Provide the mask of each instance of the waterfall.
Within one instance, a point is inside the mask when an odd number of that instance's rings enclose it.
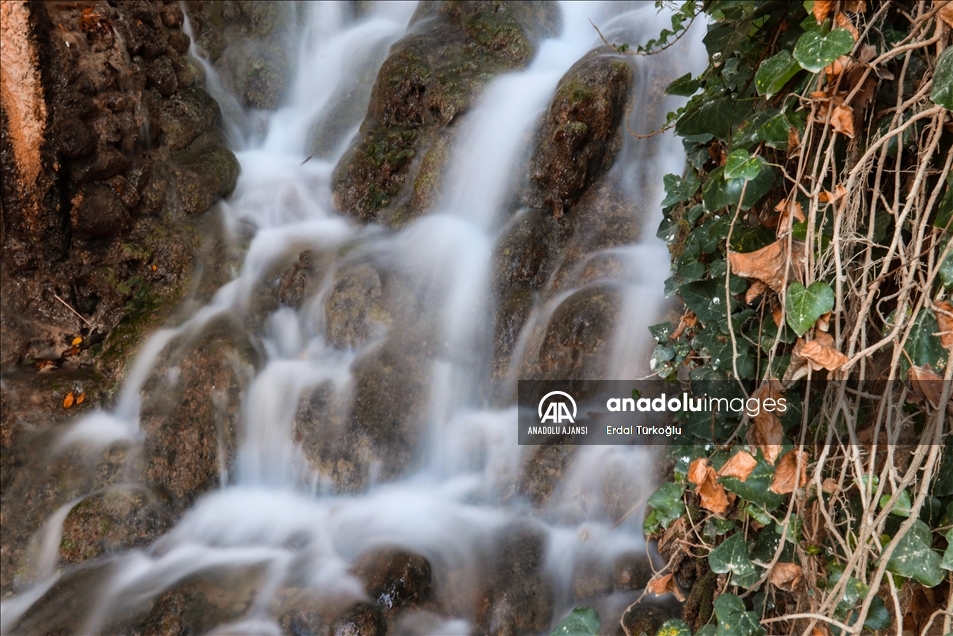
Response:
[[[515,486],[536,448],[517,445],[516,405],[487,398],[495,306],[492,298],[493,254],[513,214],[510,198],[540,117],[564,73],[600,41],[589,20],[615,41],[645,41],[667,24],[651,3],[563,2],[561,34],[543,41],[528,67],[496,76],[460,121],[443,192],[429,213],[397,230],[356,223],[335,210],[331,190],[333,171],[357,132],[355,125],[328,156],[309,155],[308,138],[344,86],[403,35],[416,3],[376,2],[358,19],[345,3],[313,3],[303,12],[295,83],[283,107],[260,115],[261,135],[252,134],[239,106],[225,108],[226,126],[243,170],[234,194],[220,205],[226,233],[245,255],[236,276],[181,324],[159,331],[146,341],[126,376],[116,407],[81,418],[59,440],[59,449],[143,445],[142,402],[150,378],[171,343],[197,337],[218,320],[237,319],[251,325],[262,363],[240,366],[249,379],[240,406],[240,427],[233,466],[222,468],[221,488],[198,498],[170,530],[152,544],[110,557],[79,631],[94,634],[141,610],[174,587],[210,574],[249,580],[253,591],[243,616],[215,633],[282,633],[272,613],[284,588],[308,589],[319,606],[344,607],[366,595],[353,566],[369,551],[394,546],[423,556],[430,565],[436,597],[427,621],[401,623],[408,633],[472,633],[496,545],[523,531],[545,549],[535,576],[551,590],[550,628],[577,604],[579,572],[593,564],[609,571],[624,555],[645,554],[640,512],[622,518],[618,509],[643,504],[654,484],[649,449],[628,447],[581,447],[542,506],[536,506]],[[348,404],[361,389],[355,371],[383,352],[392,352],[398,365],[426,350],[419,381],[426,384],[421,430],[406,469],[397,476],[378,456],[369,458],[367,479],[357,489],[340,488],[326,467],[314,463],[295,432],[301,403],[319,390],[328,396],[313,421],[319,445],[342,433],[340,417],[330,405]],[[621,189],[646,212],[639,242],[604,251],[624,265],[610,282],[622,292],[623,317],[616,326],[607,378],[633,378],[649,375],[647,359],[652,345],[646,327],[663,319],[668,253],[655,234],[663,173],[680,173],[685,155],[672,135],[640,140],[628,136],[612,170]],[[326,309],[342,277],[356,271],[402,282],[399,300],[417,320],[395,336],[392,316],[371,324],[367,339],[353,347],[328,341]],[[674,103],[656,96],[656,115],[644,114],[640,105],[672,79],[671,57],[635,58],[637,102],[627,124],[646,133]],[[257,314],[256,298],[305,252],[321,262],[315,282],[297,307],[281,305]],[[42,576],[17,596],[3,600],[0,627],[5,635],[68,570]],[[571,290],[554,292],[531,312],[520,341],[525,344]],[[595,602],[605,616],[616,615],[638,594],[611,590]],[[698,67],[699,47],[688,39],[680,50]],[[213,66],[204,64],[210,91],[221,91]],[[41,562],[55,561],[57,547],[48,542]],[[513,384],[520,369],[515,361],[503,381]],[[62,524],[69,507],[50,522]]]

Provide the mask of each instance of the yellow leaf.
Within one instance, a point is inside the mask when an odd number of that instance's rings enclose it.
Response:
[[[78,405],[83,403],[85,399],[85,392],[80,392],[78,396],[76,398],[76,404]]]
[[[81,344],[83,340],[82,337],[78,336],[74,338],[73,338],[71,342],[71,346],[76,346]]]
[[[74,395],[72,390],[65,395],[63,402],[63,407],[67,409],[73,406],[74,402]]]

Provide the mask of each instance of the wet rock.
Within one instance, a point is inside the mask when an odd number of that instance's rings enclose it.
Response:
[[[163,593],[154,603],[150,609],[139,616],[108,627],[103,633],[134,633],[143,636],[164,636],[170,634],[205,634],[217,626],[237,620],[247,615],[264,582],[264,568],[253,567],[242,570],[232,569],[201,574]]]
[[[519,523],[510,525],[501,530],[498,541],[499,545],[488,588],[477,619],[487,634],[510,635],[542,632],[550,626],[554,608],[554,591],[542,572],[546,549],[546,537],[542,530],[527,524]]]
[[[531,207],[551,209],[557,217],[572,206],[592,183],[611,166],[622,140],[619,128],[632,84],[632,72],[627,61],[606,46],[592,51],[575,64],[561,79],[537,137],[537,141],[530,163],[531,189],[524,202]]]
[[[66,573],[39,599],[33,603],[18,622],[13,626],[12,633],[23,634],[70,634],[89,617],[90,613],[98,606],[102,591],[109,581],[118,571],[118,564],[114,561],[101,561],[81,566]]]
[[[369,596],[387,612],[397,611],[426,603],[433,596],[431,564],[422,556],[412,552],[398,548],[385,548],[367,553],[358,560],[353,569],[354,574],[362,581]]]
[[[651,563],[645,554],[639,553],[625,553],[616,559],[614,566],[613,581],[613,588],[617,591],[632,591],[644,588],[654,575]]]
[[[162,103],[159,112],[159,124],[164,136],[165,143],[171,151],[176,151],[186,148],[204,132],[219,125],[221,121],[221,112],[216,102],[202,89],[193,87],[182,90],[171,99]]]
[[[622,617],[622,626],[626,636],[654,636],[663,623],[667,620],[673,618],[678,618],[680,614],[678,603],[652,603],[645,598],[628,608]]]
[[[120,198],[114,190],[106,185],[98,183],[92,183],[83,187],[77,196],[73,198],[70,216],[71,226],[76,235],[86,238],[104,237],[124,232],[130,228],[132,221],[126,208]]]
[[[200,339],[183,343],[181,353],[171,352],[153,374],[144,391],[147,398],[142,405],[141,426],[146,436],[142,462],[145,479],[167,503],[176,517],[202,494],[218,487],[221,482],[221,472],[230,466],[237,450],[240,402],[252,369],[258,362],[258,351],[243,333],[242,326],[225,319],[208,326]]]
[[[450,151],[455,136],[445,132],[437,136],[428,149],[424,152],[422,162],[413,183],[413,192],[410,202],[410,207],[415,217],[430,209],[440,196]]]
[[[613,286],[595,285],[577,291],[561,302],[551,317],[539,343],[530,348],[524,361],[523,376],[534,379],[589,380],[603,377],[611,353],[610,346],[621,304],[620,294]]]
[[[169,520],[165,512],[154,498],[145,493],[126,490],[112,490],[104,493],[92,495],[76,505],[67,516],[63,524],[63,532],[59,549],[61,560],[67,563],[79,563],[107,554],[127,549],[146,546],[168,528]]]
[[[528,498],[538,508],[545,505],[561,477],[569,465],[576,450],[574,446],[555,445],[537,446],[522,468],[518,487],[520,493]]]
[[[430,385],[431,365],[424,344],[418,345],[401,338],[393,338],[355,361],[351,369],[354,380],[354,402],[348,420],[344,452],[356,457],[369,455],[381,461],[381,478],[393,479],[414,466],[423,432],[423,422],[427,412]]]
[[[191,45],[191,40],[188,34],[177,30],[169,32],[168,42],[171,49],[176,53],[180,55],[184,55],[188,52]]]
[[[338,348],[356,348],[382,332],[388,320],[382,303],[383,295],[381,279],[376,269],[365,262],[338,270],[333,287],[329,294],[325,303],[325,311],[327,322],[326,336],[329,343]]]
[[[312,259],[312,253],[308,251],[303,251],[296,262],[282,275],[279,287],[279,299],[282,304],[296,309],[300,307],[304,299],[309,296],[314,284],[314,275]]]
[[[148,65],[146,74],[150,85],[154,86],[163,97],[170,97],[178,88],[178,80],[171,60],[167,57],[163,56],[151,61]]]
[[[299,588],[287,588],[278,592],[272,606],[271,613],[279,624],[283,634],[291,636],[326,636],[330,622],[327,617],[328,609],[314,590]]]
[[[234,154],[224,146],[216,135],[207,133],[194,141],[189,147],[175,155],[174,182],[178,201],[182,213],[187,216],[193,216],[203,213],[216,201],[231,194],[236,184],[240,171],[240,165]]]
[[[231,44],[216,62],[216,68],[221,70],[224,76],[229,78],[232,89],[242,103],[253,108],[266,109],[274,109],[279,106],[290,87],[292,76],[291,70],[293,66],[292,52],[285,42],[245,40]]]
[[[108,145],[99,145],[93,154],[67,163],[70,181],[74,183],[84,183],[95,180],[104,180],[123,172],[130,164],[129,158],[118,149]]]
[[[517,345],[523,329],[534,308],[536,295],[532,289],[520,286],[506,292],[499,304],[494,332],[494,354],[493,379],[498,380],[502,378],[509,368],[512,355]]]
[[[370,99],[370,105],[358,139],[337,165],[333,178],[334,202],[340,211],[366,221],[390,222],[383,209],[390,207],[390,215],[413,196],[413,186],[422,163],[413,160],[437,139],[437,132],[446,127],[469,108],[475,97],[493,76],[503,71],[523,68],[531,58],[541,34],[538,29],[556,9],[546,3],[470,2],[465,3],[440,2],[421,4],[411,20],[408,34],[394,45],[379,72]],[[425,202],[428,190],[421,181],[422,198],[417,199],[418,206]],[[428,170],[434,174],[438,153],[432,156]],[[396,218],[401,224],[409,221],[405,211]]]
[[[74,159],[88,155],[96,148],[96,139],[89,127],[80,118],[71,118],[61,123],[59,135],[61,141],[60,151],[65,159]]]
[[[355,604],[333,621],[327,633],[331,636],[384,636],[387,632],[387,623],[381,608],[376,604],[360,602]]]

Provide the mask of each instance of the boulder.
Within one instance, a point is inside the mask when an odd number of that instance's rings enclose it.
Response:
[[[414,184],[424,162],[415,159],[429,148],[439,148],[431,156],[425,174],[436,174],[445,159],[437,144],[441,132],[471,107],[475,98],[491,78],[504,71],[522,68],[530,61],[540,38],[555,32],[557,9],[553,4],[537,2],[515,3],[481,1],[421,3],[411,20],[408,34],[394,45],[379,72],[371,94],[369,108],[357,140],[337,165],[333,177],[334,204],[341,211],[366,222],[377,221],[389,224],[403,224],[421,213],[439,184],[419,183],[415,206],[397,209],[409,203],[414,194]]]
[[[433,584],[431,566],[428,560],[419,554],[400,548],[381,548],[367,553],[358,560],[353,569],[354,574],[362,581],[369,597],[388,613],[419,606],[429,601],[433,594]]]
[[[588,186],[609,169],[622,143],[621,123],[632,85],[632,71],[626,58],[606,46],[593,50],[576,63],[561,79],[538,132],[529,170],[530,187],[525,196],[525,204],[531,207],[551,209],[557,218],[580,198]]]

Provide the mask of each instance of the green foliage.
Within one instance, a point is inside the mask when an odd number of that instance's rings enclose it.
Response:
[[[798,282],[791,283],[787,291],[785,303],[785,313],[788,325],[793,329],[797,336],[801,336],[814,325],[818,318],[833,309],[835,300],[834,293],[830,286],[822,281],[816,281],[806,288]]]
[[[815,31],[807,31],[799,39],[793,51],[793,57],[802,68],[812,73],[820,72],[839,57],[850,52],[854,44],[853,37],[846,29],[835,29],[829,33],[825,35]]]
[[[732,583],[747,588],[757,582],[759,574],[750,559],[747,547],[741,534],[733,534],[720,545],[710,552],[708,559],[712,571],[719,574],[732,574]]]
[[[932,533],[930,527],[922,521],[916,520],[908,532],[901,538],[887,564],[887,570],[903,577],[915,579],[927,587],[937,586],[945,577],[940,566],[942,557],[932,549]]]
[[[660,529],[666,528],[676,519],[685,514],[686,509],[682,501],[683,487],[675,483],[670,482],[662,485],[647,501],[650,510],[644,522],[644,531],[649,535],[656,533]]]
[[[767,632],[760,626],[758,616],[755,612],[747,611],[744,603],[737,595],[725,593],[719,596],[714,603],[715,614],[717,618],[717,636],[761,636]]]
[[[755,86],[759,94],[769,98],[778,93],[787,83],[793,77],[802,70],[801,65],[794,59],[789,51],[783,50],[763,62],[759,67],[755,75]]]
[[[576,608],[565,618],[559,623],[551,633],[551,636],[598,636],[601,622],[597,612],[590,608]]]
[[[931,100],[935,103],[949,110],[953,110],[953,48],[948,47],[938,58],[935,72],[933,78],[933,84],[930,95]]]

